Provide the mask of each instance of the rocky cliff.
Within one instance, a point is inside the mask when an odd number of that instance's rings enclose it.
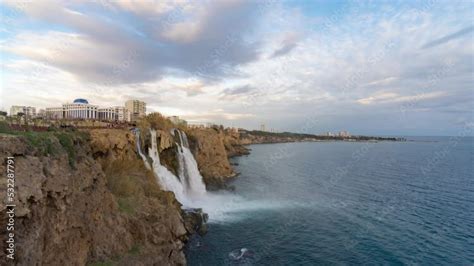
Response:
[[[186,263],[182,250],[183,244],[189,234],[198,229],[188,217],[186,225],[179,204],[171,192],[162,191],[156,182],[152,173],[145,168],[143,163],[136,153],[134,136],[126,130],[93,130],[88,134],[77,132],[35,132],[18,135],[8,135],[0,134],[0,157],[14,156],[16,169],[16,213],[15,230],[17,234],[16,265],[82,265],[98,263],[111,263],[119,265],[181,265]],[[1,249],[5,253],[5,227],[1,226]],[[1,162],[0,171],[5,174],[5,162]],[[0,209],[4,218],[6,209],[2,202]],[[0,198],[5,199],[5,190],[0,190]],[[5,179],[1,179],[2,187],[6,186]]]
[[[235,176],[236,174],[229,161],[229,157],[235,156],[240,152],[238,142],[238,136],[234,136],[223,130],[218,128],[192,128],[186,130],[190,144],[191,149],[193,152],[201,173],[208,189],[211,190],[224,188],[227,180]]]

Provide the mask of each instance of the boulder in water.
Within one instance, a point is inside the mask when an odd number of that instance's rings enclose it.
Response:
[[[208,227],[207,229],[208,214],[203,212],[201,208],[191,208],[189,209],[184,209],[183,212],[183,217],[186,230],[191,234],[197,233],[202,236],[203,235],[207,233]]]

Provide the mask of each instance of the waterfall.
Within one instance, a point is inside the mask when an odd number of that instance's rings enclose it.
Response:
[[[188,202],[183,186],[179,179],[164,166],[160,163],[159,152],[157,147],[156,132],[155,130],[150,130],[151,136],[151,146],[149,149],[149,155],[152,159],[153,163],[153,170],[157,178],[159,183],[163,188],[165,190],[174,192],[175,196],[176,196],[177,200],[183,204],[187,204]]]
[[[187,193],[193,196],[201,196],[206,194],[206,189],[204,184],[203,179],[199,171],[197,163],[192,153],[189,148],[189,143],[186,134],[182,131],[176,128],[175,131],[179,137],[180,142],[178,145],[178,159],[180,167],[178,172],[181,182],[183,183]]]
[[[193,207],[193,202],[199,199],[206,194],[206,189],[204,184],[195,159],[190,150],[186,134],[180,130],[176,129],[171,132],[174,136],[177,132],[177,137],[179,137],[179,143],[176,143],[177,148],[178,172],[178,177],[176,176],[163,165],[161,164],[159,154],[156,135],[156,131],[152,129],[150,130],[151,138],[151,146],[148,150],[148,154],[152,161],[151,168],[146,157],[141,150],[139,130],[135,130],[135,134],[137,139],[137,149],[144,162],[148,169],[152,169],[157,177],[157,180],[164,190],[175,192],[174,193],[178,201],[187,207]]]
[[[134,129],[135,136],[136,138],[136,142],[137,150],[139,154],[144,162],[145,165],[147,169],[151,170],[151,167],[146,157],[143,153],[141,149],[140,136],[140,131],[137,127],[136,129]]]

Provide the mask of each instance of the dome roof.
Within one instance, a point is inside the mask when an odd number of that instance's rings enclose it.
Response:
[[[75,99],[73,102],[73,103],[88,104],[88,101],[86,99],[78,98],[79,99]]]

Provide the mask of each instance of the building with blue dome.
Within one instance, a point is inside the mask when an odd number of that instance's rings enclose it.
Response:
[[[57,119],[98,119],[98,106],[89,104],[87,100],[82,98],[78,98],[71,103],[67,103],[62,105],[62,107],[58,107],[46,108],[46,112],[49,117]]]
[[[88,104],[88,101],[87,100],[82,98],[77,98],[79,99],[75,99],[73,102],[73,103],[84,104]]]
[[[98,117],[98,106],[89,104],[87,100],[82,98],[78,98],[73,101],[73,103],[63,104],[64,116],[64,118],[69,119],[97,119]]]

